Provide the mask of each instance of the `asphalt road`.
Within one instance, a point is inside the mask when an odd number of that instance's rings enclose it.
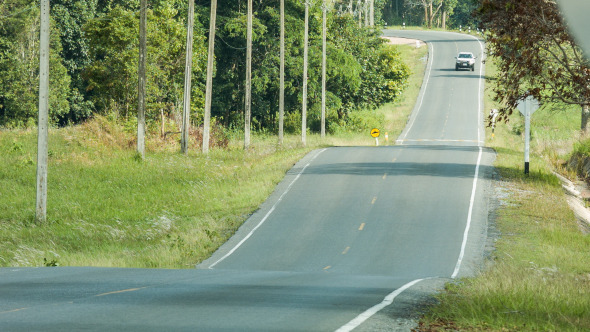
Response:
[[[0,268],[0,331],[7,331],[121,330],[130,331],[343,331],[410,330],[418,307],[446,282],[458,277],[472,275],[481,265],[486,243],[489,190],[493,153],[481,147],[483,140],[481,44],[474,38],[460,34],[400,31],[387,34],[424,40],[428,43],[430,54],[424,86],[413,114],[395,146],[331,148],[312,152],[293,167],[266,202],[246,222],[235,235],[210,258],[193,270],[162,270],[67,267],[63,268]],[[454,57],[458,51],[471,51],[479,56],[475,71],[454,71]]]

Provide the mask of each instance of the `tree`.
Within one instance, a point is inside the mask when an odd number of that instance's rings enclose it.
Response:
[[[39,3],[32,4],[28,1],[22,0],[7,0],[0,3],[0,83],[0,126],[13,127],[27,127],[34,126],[37,122],[38,97],[39,91],[39,48],[40,14]],[[57,124],[62,116],[69,111],[70,82],[71,80],[60,56],[62,48],[56,24],[51,24],[49,61],[51,70],[49,78],[51,89],[49,97],[49,124]]]
[[[489,31],[488,44],[490,54],[498,58],[500,68],[495,87],[495,100],[502,104],[499,118],[506,120],[519,103],[530,95],[542,103],[560,103],[581,105],[582,109],[581,130],[588,133],[589,121],[588,107],[590,103],[590,69],[580,50],[566,29],[555,1],[549,0],[522,0],[517,2],[508,0],[484,0],[479,12],[482,22],[482,27]]]

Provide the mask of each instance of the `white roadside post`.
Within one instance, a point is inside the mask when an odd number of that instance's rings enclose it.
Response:
[[[524,166],[524,173],[529,175],[529,162],[530,140],[530,120],[531,116],[539,107],[539,102],[531,96],[529,96],[517,106],[517,107],[521,113],[525,118],[525,137]]]
[[[378,138],[380,135],[380,130],[376,128],[375,128],[371,130],[371,135],[374,139],[375,137],[376,142],[376,146],[379,146],[379,142]]]

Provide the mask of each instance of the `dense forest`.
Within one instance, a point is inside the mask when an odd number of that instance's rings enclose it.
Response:
[[[123,122],[133,122],[137,106],[139,0],[51,0],[50,105],[50,123],[59,126],[79,123],[95,115],[106,115]],[[388,46],[379,38],[380,30],[365,23],[357,17],[364,11],[366,18],[368,1],[327,0],[329,8],[327,20],[327,105],[328,131],[331,124],[345,125],[349,113],[359,109],[373,108],[395,99],[402,91],[409,73],[394,47]],[[36,126],[38,99],[40,9],[38,0],[6,0],[0,3],[0,127],[15,128]],[[148,5],[147,50],[147,124],[153,131],[163,117],[175,127],[181,121],[188,3],[180,0],[149,0]],[[244,106],[247,0],[218,0],[215,46],[215,71],[211,114],[215,122],[226,128],[241,128],[243,122]],[[254,0],[252,84],[252,126],[254,130],[275,131],[278,124],[279,76],[279,0]],[[301,93],[303,72],[304,1],[286,0],[285,131],[300,132]],[[192,76],[191,113],[192,124],[197,126],[202,122],[204,98],[210,6],[210,1],[196,0]],[[322,1],[311,1],[309,31],[308,125],[311,131],[319,130],[321,97]],[[426,7],[408,0],[373,0],[375,25],[380,27],[385,19],[398,20],[400,5],[408,16],[417,17]],[[456,1],[438,1],[446,7],[448,2],[458,5]]]

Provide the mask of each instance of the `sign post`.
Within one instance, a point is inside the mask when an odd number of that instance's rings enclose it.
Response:
[[[371,130],[371,136],[375,138],[376,140],[376,146],[379,146],[379,143],[378,138],[380,134],[380,130],[376,128],[375,128]]]
[[[525,163],[524,164],[524,173],[529,175],[529,162],[530,140],[530,120],[531,116],[539,107],[539,102],[531,96],[529,96],[522,102],[517,106],[520,112],[524,115],[525,119],[525,144],[524,159]]]

